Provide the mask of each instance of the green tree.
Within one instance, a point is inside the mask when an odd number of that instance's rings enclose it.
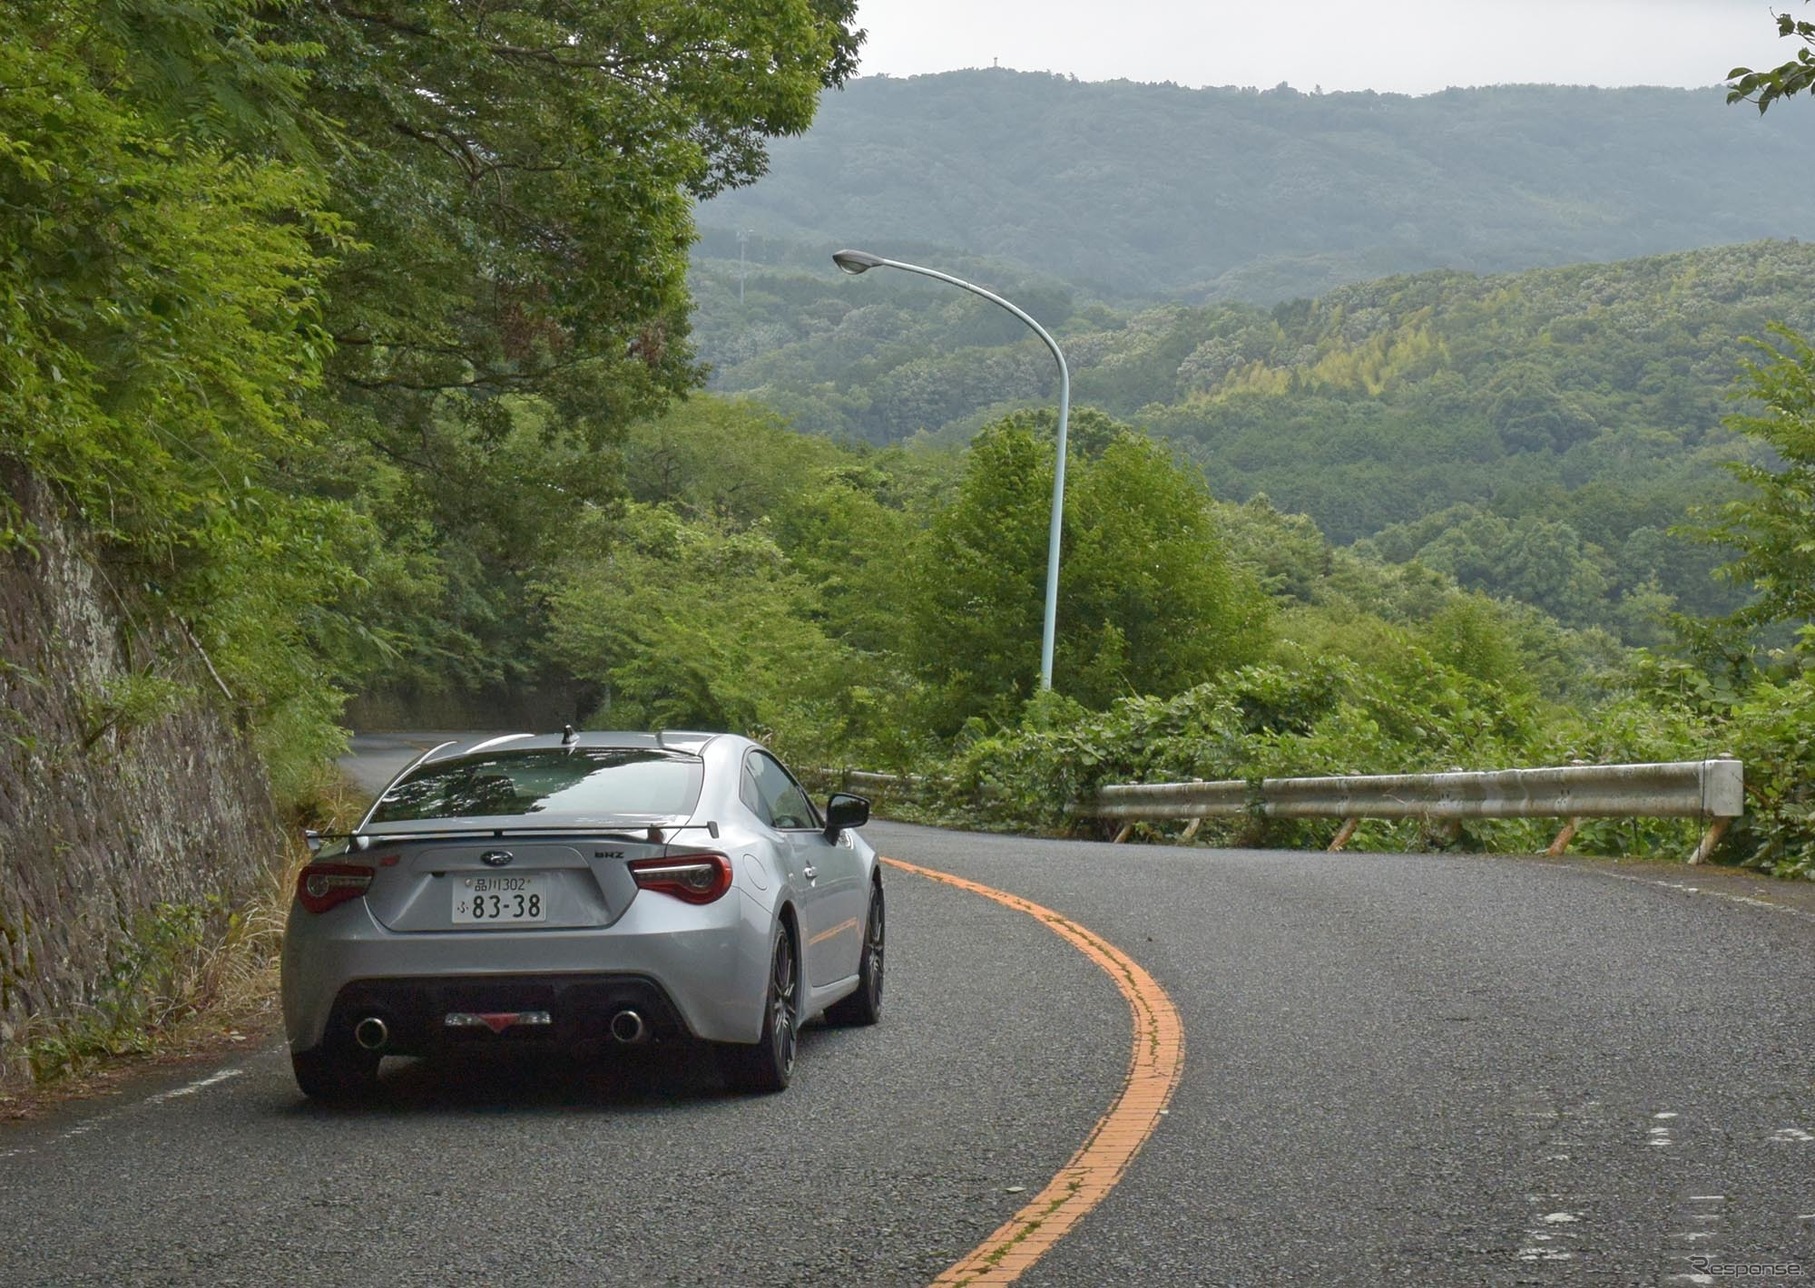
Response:
[[[1069,674],[1061,690],[1097,707],[1127,693],[1166,695],[1184,690],[1228,668],[1256,658],[1265,647],[1268,604],[1255,580],[1232,563],[1202,476],[1177,464],[1163,446],[1125,428],[1094,459],[1085,458],[1069,490],[1059,613],[1072,624],[1055,661]]]
[[[1417,559],[1452,576],[1463,586],[1533,604],[1568,624],[1584,624],[1595,618],[1607,590],[1607,578],[1601,567],[1600,552],[1585,545],[1570,525],[1528,514],[1510,522],[1490,512],[1478,512],[1446,528],[1417,551]]]
[[[1038,677],[1053,469],[1053,445],[1024,421],[1009,420],[984,429],[972,443],[956,498],[932,517],[930,528],[913,554],[909,652],[919,672],[949,698],[938,731],[949,734],[971,716],[991,710],[1004,715],[1032,694]]]
[[[1171,694],[1256,656],[1264,646],[1265,598],[1251,578],[1232,566],[1216,527],[1207,488],[1152,442],[1088,409],[1077,413],[1075,447],[1068,462],[1054,676],[1057,691],[1098,706],[1127,691]],[[920,673],[946,698],[935,719],[938,731],[949,733],[973,714],[1006,717],[1032,694],[1038,677],[1053,466],[1052,414],[1013,415],[985,429],[973,443],[957,496],[937,512],[916,552],[910,653]]]
[[[343,505],[295,493],[297,465],[320,455],[325,434],[297,396],[318,384],[329,346],[319,324],[323,283],[345,241],[320,171],[289,151],[305,132],[303,50],[281,41],[244,0],[21,0],[0,12],[0,419],[0,459],[53,486],[68,514],[100,548],[122,595],[153,587],[132,614],[182,619],[200,637],[274,744],[332,730],[335,704],[323,677],[337,668],[349,635],[335,607],[353,589],[355,556],[372,531]],[[0,545],[29,544],[34,536],[0,512]]]
[[[329,322],[340,347],[334,372],[345,396],[363,394],[383,409],[387,427],[411,419],[395,405],[454,392],[537,391],[560,397],[573,421],[623,421],[687,384],[685,253],[692,236],[691,201],[757,178],[766,167],[765,139],[806,130],[823,87],[843,83],[860,41],[849,0],[783,0],[693,5],[597,0],[551,7],[536,0],[360,4],[329,0],[282,11],[295,36],[319,44],[313,101],[343,125],[330,158],[337,200],[364,243],[335,276]]]
[[[1302,514],[1283,514],[1274,507],[1265,493],[1258,493],[1241,506],[1223,505],[1218,510],[1219,522],[1232,557],[1258,579],[1262,588],[1276,601],[1310,602],[1320,582],[1331,573],[1331,544],[1313,520]]]
[[[626,481],[633,499],[649,503],[670,503],[694,516],[718,515],[743,527],[778,511],[823,471],[845,461],[849,453],[830,440],[795,432],[768,407],[753,401],[695,394],[655,417],[631,425],[623,447]]]
[[[1777,466],[1735,461],[1727,467],[1746,486],[1747,494],[1718,508],[1718,518],[1705,534],[1740,553],[1720,570],[1727,579],[1755,588],[1757,599],[1733,616],[1748,627],[1778,622],[1805,624],[1815,621],[1815,346],[1783,326],[1774,326],[1774,345],[1760,345],[1767,357],[1747,363],[1741,387],[1755,399],[1756,409],[1729,417],[1729,428],[1766,444],[1778,458]]]
[[[619,475],[588,460],[613,449],[628,422],[656,412],[699,379],[688,337],[687,259],[694,201],[762,174],[766,140],[806,129],[823,88],[844,82],[861,41],[850,0],[739,0],[710,4],[666,4],[653,0],[505,1],[476,5],[457,0],[326,0],[272,9],[286,36],[313,49],[308,105],[334,124],[318,145],[336,211],[356,235],[327,282],[324,324],[334,343],[320,414],[367,457],[335,463],[356,476],[386,468],[389,511],[364,503],[425,565],[418,592],[440,591],[422,632],[392,631],[401,649],[391,679],[434,676],[449,650],[504,662],[461,669],[500,678],[540,665],[541,603],[524,589],[546,565],[545,533],[622,494]],[[322,491],[340,491],[339,474],[317,478]]]
[[[1742,67],[1733,68],[1726,76],[1730,83],[1728,103],[1743,101],[1756,103],[1762,115],[1776,101],[1815,89],[1815,23],[1794,18],[1791,14],[1773,14],[1780,37],[1800,40],[1805,47],[1796,51],[1792,58],[1774,68],[1758,70]]]
[[[819,471],[817,476],[801,481],[796,492],[771,517],[774,534],[797,568],[817,587],[822,618],[829,634],[862,653],[894,658],[900,639],[905,598],[901,591],[904,558],[917,536],[917,517],[904,510],[893,493],[897,482],[883,466],[856,462]]]
[[[142,31],[133,20],[146,6],[51,3],[12,5],[0,25],[0,236],[0,328],[0,448],[59,486],[96,533],[132,547],[148,559],[171,560],[207,544],[208,531],[250,474],[269,483],[262,461],[312,432],[290,393],[316,383],[325,349],[315,325],[321,276],[329,265],[310,240],[333,231],[319,177],[300,165],[247,159],[221,137],[229,129],[205,112],[191,120],[167,86],[188,76],[191,97],[251,97],[251,84],[276,88],[275,129],[300,76],[240,5],[223,2],[152,10]]]
[[[671,509],[630,502],[620,520],[596,513],[573,534],[576,551],[550,586],[552,647],[575,675],[600,685],[603,701],[596,719],[607,727],[723,729],[772,738],[796,754],[824,754],[824,729],[837,727],[832,701],[844,658],[843,650],[825,636],[815,619],[815,592],[761,527],[738,531],[717,520],[688,520]]]

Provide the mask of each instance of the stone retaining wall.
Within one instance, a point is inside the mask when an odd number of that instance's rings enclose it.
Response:
[[[259,889],[280,849],[274,814],[262,767],[192,645],[173,622],[158,626],[114,587],[71,532],[56,520],[44,488],[14,472],[0,482],[43,533],[37,550],[0,553],[0,686],[7,702],[0,712],[0,1078],[21,1072],[26,1038],[91,1003],[159,904],[196,905],[215,894],[235,906]]]

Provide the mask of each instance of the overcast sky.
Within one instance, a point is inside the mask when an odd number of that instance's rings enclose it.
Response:
[[[995,64],[1019,70],[1070,73],[1084,80],[1118,79],[1268,88],[1283,81],[1302,89],[1430,93],[1451,86],[1523,83],[1704,86],[1720,83],[1732,66],[1774,66],[1791,58],[1798,44],[1778,38],[1768,0],[860,0],[859,23],[868,30],[861,72],[902,76]],[[1802,0],[1776,0],[1778,9],[1804,11]]]

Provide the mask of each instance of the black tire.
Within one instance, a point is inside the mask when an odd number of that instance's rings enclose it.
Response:
[[[885,956],[885,911],[882,885],[878,881],[873,887],[860,962],[858,990],[826,1009],[826,1019],[834,1024],[855,1026],[872,1025],[879,1021],[882,1005]]]
[[[360,1099],[371,1094],[376,1088],[381,1055],[350,1045],[344,1046],[328,1041],[309,1051],[290,1053],[295,1081],[305,1096],[322,1101],[346,1102]]]
[[[755,1094],[772,1094],[784,1090],[790,1083],[796,1057],[800,998],[799,967],[793,941],[786,925],[778,929],[769,975],[761,1036],[756,1044],[725,1044],[719,1048],[719,1062],[724,1077],[734,1090]]]

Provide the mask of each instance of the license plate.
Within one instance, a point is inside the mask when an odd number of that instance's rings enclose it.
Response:
[[[503,925],[543,922],[547,919],[548,889],[536,877],[479,875],[464,878],[453,888],[452,917],[456,924]]]

